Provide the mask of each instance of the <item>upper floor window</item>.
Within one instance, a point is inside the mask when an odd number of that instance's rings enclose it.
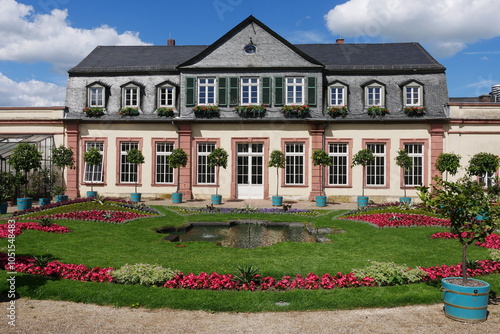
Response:
[[[158,107],[168,107],[173,108],[175,105],[175,87],[166,85],[158,87],[158,95],[157,93],[158,99]]]
[[[328,90],[329,106],[343,106],[347,104],[346,95],[346,87],[342,85],[331,85]]]
[[[404,105],[407,106],[421,106],[423,105],[422,96],[422,86],[415,83],[413,83],[406,86],[405,85],[403,89],[404,95]]]
[[[285,83],[286,81],[286,105],[299,105],[304,104],[304,77],[287,77]]]
[[[198,78],[198,105],[211,105],[216,104],[217,99],[216,94],[216,78]]]
[[[103,108],[105,105],[105,87],[98,85],[93,85],[88,88],[88,106],[91,107],[98,107]]]
[[[122,96],[123,102],[122,100],[123,107],[132,107],[139,108],[140,104],[140,89],[141,88],[136,85],[131,84],[124,86],[122,89]]]
[[[259,78],[241,78],[241,104],[244,105],[259,104]]]
[[[385,94],[385,90],[383,86],[378,84],[373,84],[365,87],[365,102],[366,106],[379,106],[383,107],[385,104],[385,100],[384,96]]]

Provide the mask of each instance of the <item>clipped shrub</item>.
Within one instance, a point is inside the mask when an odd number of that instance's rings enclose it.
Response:
[[[146,286],[162,286],[167,281],[173,279],[178,272],[169,268],[164,268],[160,265],[142,264],[141,263],[132,265],[126,264],[120,268],[111,272],[112,277],[116,280],[117,283],[126,284],[138,284]]]
[[[374,279],[379,286],[390,285],[401,285],[403,284],[419,282],[425,274],[420,268],[415,268],[413,269],[409,268],[405,265],[400,265],[393,262],[383,262],[371,261],[371,263],[368,267],[361,269],[354,269],[353,272],[356,277],[369,277]]]

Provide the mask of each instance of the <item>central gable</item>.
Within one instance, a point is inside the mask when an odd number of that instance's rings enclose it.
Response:
[[[196,56],[179,66],[181,68],[188,68],[193,69],[200,68],[311,68],[320,68],[324,67],[323,65],[294,46],[252,16],[245,20],[226,34],[213,44]]]

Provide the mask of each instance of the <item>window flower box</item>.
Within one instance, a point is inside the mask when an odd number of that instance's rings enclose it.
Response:
[[[219,116],[219,109],[217,105],[208,105],[206,106],[195,106],[193,109],[194,114],[198,117],[215,117]]]
[[[388,109],[383,107],[377,106],[371,106],[367,108],[367,112],[370,117],[374,118],[378,116],[379,117],[384,117],[385,115],[390,113]]]
[[[283,106],[281,109],[285,117],[304,117],[308,116],[310,111],[310,107],[307,105],[286,105],[288,106]]]
[[[139,109],[136,107],[123,107],[118,113],[119,115],[124,116],[135,116],[139,115]]]
[[[239,116],[244,117],[250,118],[253,117],[253,118],[258,117],[262,117],[265,115],[266,111],[266,106],[252,105],[248,105],[246,106],[239,106],[235,107],[236,112]]]
[[[103,108],[97,107],[88,107],[81,110],[85,113],[87,117],[99,117],[105,114]]]
[[[335,106],[329,107],[327,110],[329,115],[334,118],[340,117],[345,118],[349,112],[348,107],[347,105],[341,106],[343,107]]]
[[[403,111],[407,116],[412,117],[421,117],[425,115],[426,113],[426,107],[404,107]]]
[[[157,108],[156,112],[159,117],[172,117],[174,116],[174,112],[173,108],[161,107],[159,108]]]

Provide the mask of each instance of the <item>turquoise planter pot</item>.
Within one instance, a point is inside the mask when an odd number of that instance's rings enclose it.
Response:
[[[44,206],[50,204],[51,200],[51,198],[39,198],[39,204],[40,206]]]
[[[140,193],[131,193],[131,201],[134,202],[140,202],[141,200],[141,198],[142,194]]]
[[[17,204],[18,210],[22,210],[31,209],[32,207],[32,198],[17,198]]]
[[[283,196],[272,196],[272,205],[275,206],[282,206],[283,204]]]
[[[172,193],[172,203],[173,203],[177,204],[182,203],[182,193]]]
[[[211,195],[211,203],[216,205],[220,205],[222,202],[222,195]]]
[[[326,205],[327,197],[325,196],[317,196],[315,197],[316,205],[316,206],[321,207],[325,207]]]
[[[358,207],[367,207],[368,205],[369,197],[363,196],[359,196],[358,195],[357,200]]]
[[[87,198],[97,198],[98,194],[97,195],[97,191],[88,191],[86,192]]]
[[[0,206],[0,214],[4,214],[7,213],[8,205],[7,203],[1,203]]]
[[[478,287],[462,286],[448,282],[453,279],[463,279],[460,277],[450,277],[442,279],[442,286],[445,315],[449,318],[455,320],[467,322],[481,322],[486,320],[487,316],[487,307],[490,288],[490,284],[484,281],[475,279],[469,279],[475,281],[482,282],[484,286]]]
[[[400,203],[406,203],[410,204],[412,200],[410,197],[400,197]]]
[[[60,202],[67,201],[68,199],[68,195],[56,195],[55,198],[55,202],[59,203]]]

